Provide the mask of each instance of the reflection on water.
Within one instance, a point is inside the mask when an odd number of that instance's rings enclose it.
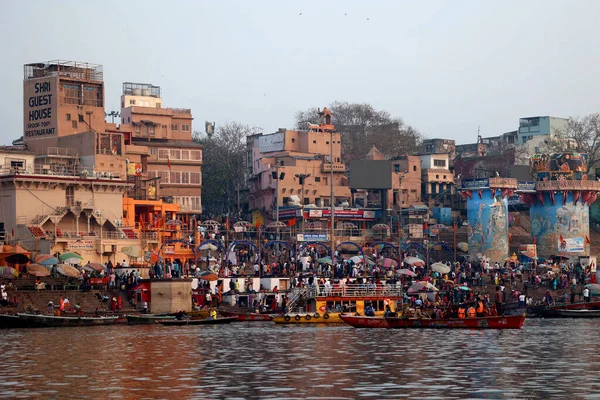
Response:
[[[520,398],[600,398],[600,358],[596,352],[596,334],[600,320],[528,320],[522,331],[361,330],[345,326],[276,326],[269,323],[253,322],[207,327],[122,326],[62,329],[11,330],[1,332],[3,340],[0,344],[0,398],[167,398],[387,398]]]

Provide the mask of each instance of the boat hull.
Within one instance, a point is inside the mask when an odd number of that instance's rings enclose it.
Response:
[[[214,319],[210,318],[202,319],[188,319],[176,320],[178,319],[170,320],[162,320],[156,321],[163,325],[171,326],[190,325],[204,325],[227,324],[235,321],[238,319],[235,317],[223,317]]]
[[[0,315],[0,329],[26,328],[33,327],[30,321],[21,318],[15,314],[7,314],[3,315]]]
[[[160,320],[168,320],[175,319],[175,316],[161,315],[144,314],[140,315],[128,315],[126,316],[128,324],[131,325],[152,324],[156,324]]]
[[[371,317],[365,316],[358,316],[350,314],[343,314],[339,316],[345,323],[352,326],[356,328],[390,328],[388,321],[384,317],[380,316]]]
[[[570,310],[564,309],[566,310],[554,310],[554,317],[559,318],[600,318],[600,310],[575,309]]]
[[[38,327],[71,327],[90,326],[113,325],[118,318],[118,316],[104,317],[70,317],[29,314],[17,314],[20,319],[24,320],[29,327],[37,328]]]
[[[321,315],[319,313],[317,318],[316,315],[318,314],[308,314],[300,314],[278,315],[271,318],[274,323],[279,324],[337,324],[345,322],[340,318],[341,313],[328,313]]]
[[[578,303],[569,304],[561,305],[557,305],[545,308],[541,312],[541,316],[545,318],[563,318],[565,314],[560,311],[581,310],[600,310],[600,302],[580,302]]]
[[[445,319],[408,319],[392,317],[386,318],[390,328],[397,329],[424,328],[449,329],[521,329],[526,318],[523,314],[518,316],[497,316],[457,319],[459,318]]]
[[[272,316],[276,316],[278,314],[270,314],[248,313],[238,313],[228,312],[222,311],[221,314],[226,317],[236,317],[238,322],[239,321],[271,321]]]

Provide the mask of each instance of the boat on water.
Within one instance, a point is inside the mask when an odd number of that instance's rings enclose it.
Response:
[[[236,317],[238,321],[271,321],[272,317],[279,315],[275,314],[251,313],[239,313],[224,311],[220,311],[219,313],[225,317]]]
[[[0,329],[24,328],[32,327],[30,322],[24,319],[22,319],[16,314],[2,314],[0,317]]]
[[[564,317],[564,313],[561,312],[567,310],[600,310],[600,302],[596,301],[597,302],[580,302],[568,304],[559,304],[545,307],[541,312],[541,316],[545,318],[553,318],[555,317],[560,318]]]
[[[272,321],[278,324],[321,324],[344,323],[340,315],[345,312],[364,314],[365,306],[370,305],[374,310],[376,316],[383,316],[386,306],[390,306],[390,311],[395,312],[398,304],[402,302],[402,288],[396,285],[353,284],[343,285],[335,284],[331,287],[321,286],[309,286],[293,289],[289,296],[287,307],[290,311],[284,315],[277,315],[272,317]]]
[[[515,315],[513,316],[493,316],[469,318],[432,319],[417,319],[397,317],[385,317],[391,329],[413,328],[427,328],[450,329],[521,329],[527,316],[523,315]]]
[[[96,317],[72,316],[60,316],[37,314],[18,313],[17,316],[24,321],[27,326],[32,328],[45,327],[68,327],[89,326],[112,325],[119,318],[118,316]]]
[[[356,328],[390,328],[390,327],[386,318],[382,316],[374,316],[376,317],[368,316],[363,316],[345,313],[339,316],[343,322]]]
[[[178,325],[204,325],[227,324],[236,321],[238,317],[218,317],[220,318],[190,319],[178,319],[158,320],[157,322],[163,325],[171,326]]]
[[[157,321],[162,320],[167,320],[177,318],[174,316],[167,315],[145,314],[130,314],[126,315],[127,321],[129,325],[152,324],[156,324]]]
[[[600,310],[580,309],[561,309],[553,311],[553,317],[558,318],[600,318]]]

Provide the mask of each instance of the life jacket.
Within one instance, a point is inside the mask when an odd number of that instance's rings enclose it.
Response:
[[[471,306],[472,307],[469,307],[467,311],[467,315],[469,318],[473,318],[476,317],[476,313],[475,308]]]
[[[478,301],[477,306],[476,312],[482,314],[484,311],[484,305],[482,301]]]
[[[458,318],[465,318],[465,309],[461,307],[461,308],[458,309]]]

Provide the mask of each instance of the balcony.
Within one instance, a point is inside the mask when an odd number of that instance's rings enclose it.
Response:
[[[333,163],[333,172],[345,172],[346,168],[345,164],[339,163]],[[324,163],[323,162],[321,171],[324,172],[331,172],[332,164],[330,163]]]

